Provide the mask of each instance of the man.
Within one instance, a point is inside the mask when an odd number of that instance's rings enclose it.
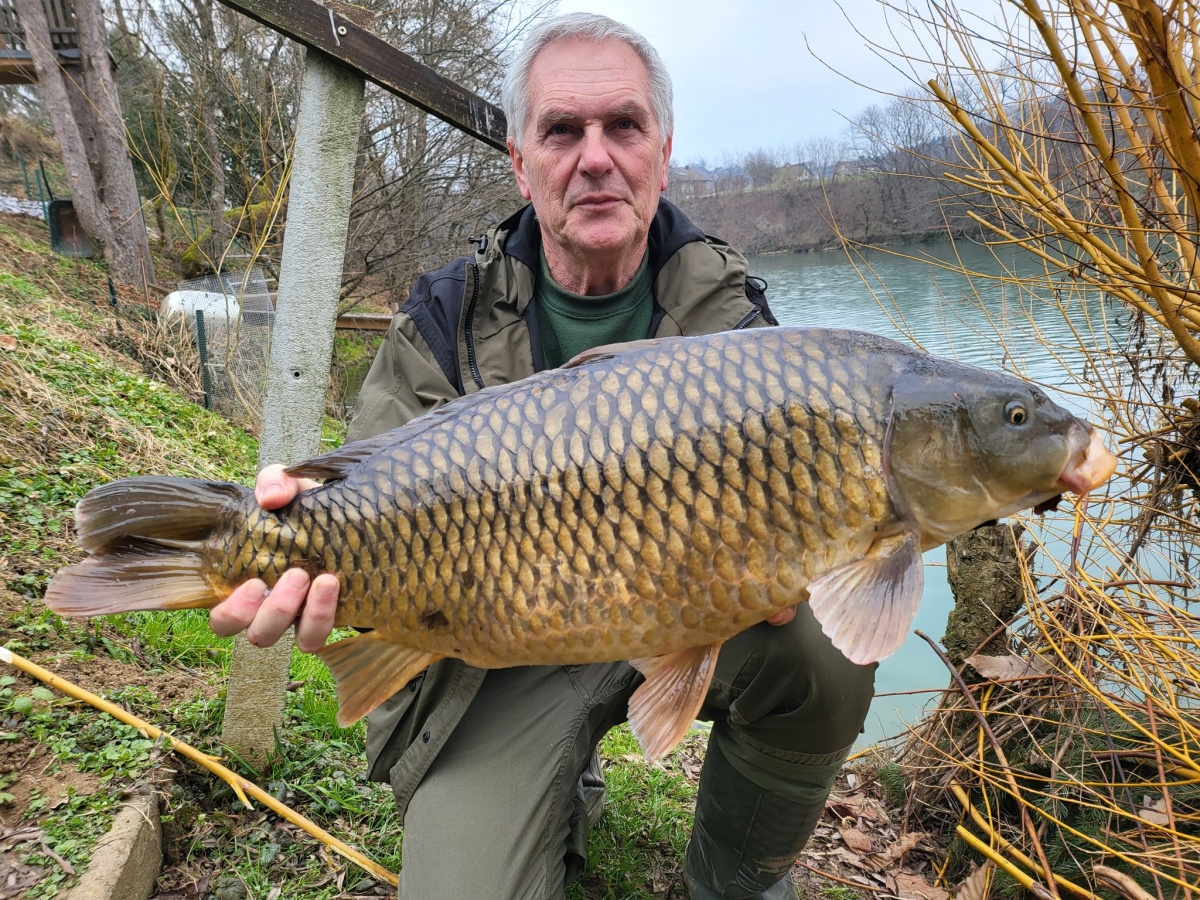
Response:
[[[639,34],[605,17],[571,13],[534,30],[504,85],[509,152],[520,193],[531,204],[486,233],[474,253],[421,278],[395,320],[364,385],[349,437],[361,439],[394,427],[465,393],[560,364],[582,350],[608,342],[775,324],[760,291],[737,252],[702,233],[659,194],[666,187],[672,128],[670,80],[657,53]],[[598,739],[626,716],[626,701],[642,678],[628,663],[480,670],[444,659],[372,714],[368,734],[369,777],[391,783],[405,821],[401,898],[556,898],[583,868],[588,820],[598,814],[604,786],[592,761]],[[874,666],[854,667],[834,650],[804,605],[726,642],[701,716],[714,721],[683,878],[693,900],[795,897],[787,874],[818,819],[837,771],[861,727],[872,695]],[[329,634],[338,587],[335,577],[293,570],[267,595],[261,582],[246,584],[212,612],[212,628],[222,635],[245,629],[253,644],[270,644],[295,622],[298,647],[315,651]],[[279,507],[302,486],[272,467],[260,474],[256,491],[263,506]]]

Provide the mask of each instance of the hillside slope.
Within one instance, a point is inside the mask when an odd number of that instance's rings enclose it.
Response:
[[[199,407],[188,344],[157,328],[152,311],[127,296],[112,297],[102,266],[86,260],[69,260],[50,253],[45,224],[25,217],[0,216],[0,642],[75,682],[169,728],[184,721],[211,734],[220,715],[215,684],[223,654],[186,636],[181,619],[177,639],[168,634],[153,648],[142,647],[129,617],[93,623],[66,622],[46,611],[40,600],[51,573],[80,556],[73,533],[73,504],[91,487],[117,477],[152,472],[246,481],[253,477],[257,453],[254,439]],[[9,888],[24,888],[26,897],[51,897],[86,867],[92,842],[103,832],[127,789],[162,770],[160,750],[138,733],[93,710],[70,703],[12,670],[0,673],[0,827],[26,839],[6,842],[0,861]]]

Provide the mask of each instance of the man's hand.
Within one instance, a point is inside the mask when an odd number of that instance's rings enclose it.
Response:
[[[339,590],[338,578],[330,574],[321,574],[311,581],[303,569],[290,569],[281,576],[274,589],[269,592],[261,579],[254,579],[241,585],[210,611],[210,627],[219,636],[230,636],[244,630],[250,643],[261,648],[273,645],[294,622],[296,645],[303,652],[314,652],[324,646],[332,630]],[[284,466],[272,465],[259,472],[255,486],[255,498],[264,509],[275,509],[287,505],[300,491],[316,486],[317,482],[292,478],[284,473]]]

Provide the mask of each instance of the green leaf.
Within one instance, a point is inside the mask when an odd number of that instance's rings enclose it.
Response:
[[[58,696],[54,691],[42,686],[33,687],[32,696],[38,700],[49,701],[55,700]]]

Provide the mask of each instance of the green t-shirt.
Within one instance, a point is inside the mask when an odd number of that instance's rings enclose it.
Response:
[[[639,270],[627,286],[609,295],[589,296],[569,292],[556,283],[550,274],[544,253],[541,258],[541,274],[537,281],[536,298],[544,361],[547,368],[558,367],[579,353],[601,345],[642,339],[648,336],[653,310],[653,287],[648,265],[648,254],[644,256]]]

